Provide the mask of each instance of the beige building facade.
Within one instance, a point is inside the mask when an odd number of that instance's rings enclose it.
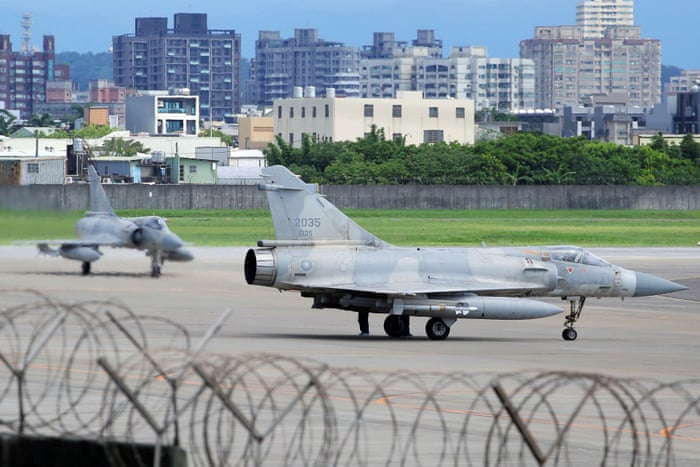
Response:
[[[650,108],[661,101],[661,42],[657,39],[642,39],[639,26],[619,26],[606,29],[603,38],[585,38],[581,26],[535,27],[534,38],[520,41],[520,58],[532,58],[535,64],[535,104],[537,108],[560,109],[568,105],[578,105],[584,97],[598,95],[621,94],[626,96],[625,105]]]
[[[405,139],[406,145],[419,145],[423,143],[450,142],[458,142],[464,144],[474,144],[474,101],[470,99],[424,99],[422,93],[417,91],[402,91],[397,93],[397,97],[392,99],[366,98],[336,98],[331,90],[327,90],[326,97],[297,97],[275,100],[273,106],[274,132],[286,142],[294,147],[300,147],[304,134],[309,135],[317,141],[354,141],[367,135],[373,126],[383,130],[387,139]]]
[[[266,148],[268,144],[274,141],[274,123],[272,117],[241,117],[238,121],[238,141],[240,149],[262,149]]]

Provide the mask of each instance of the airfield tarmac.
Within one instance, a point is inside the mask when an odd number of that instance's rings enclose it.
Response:
[[[128,250],[104,249],[104,257],[94,264],[91,276],[81,276],[79,262],[39,256],[31,246],[1,246],[0,251],[0,289],[35,289],[55,300],[70,302],[94,300],[114,300],[138,314],[165,317],[186,327],[196,342],[227,308],[234,312],[207,346],[207,352],[235,355],[261,352],[314,360],[336,367],[353,367],[378,372],[443,372],[504,373],[543,370],[590,372],[616,377],[643,379],[650,378],[661,383],[700,378],[700,273],[698,269],[700,248],[596,248],[590,250],[607,260],[627,268],[660,276],[688,286],[689,290],[665,296],[639,298],[588,300],[577,326],[578,339],[572,343],[561,340],[564,314],[538,320],[514,321],[459,320],[453,327],[447,341],[429,341],[424,332],[425,318],[412,318],[411,325],[414,338],[389,339],[383,332],[383,315],[370,315],[370,337],[359,337],[355,313],[336,310],[312,310],[310,300],[293,293],[246,285],[242,269],[246,248],[232,247],[219,248],[193,247],[195,259],[192,263],[165,263],[161,278],[154,279],[149,276],[149,260],[142,253]],[[700,421],[684,430],[686,446],[675,445],[684,458],[700,455],[700,425]],[[569,303],[546,298],[566,310]],[[14,304],[2,303],[0,308]]]
[[[91,276],[80,276],[80,262],[37,255],[33,247],[3,245],[0,249],[0,287],[6,289],[36,289],[57,300],[76,302],[91,300],[116,300],[137,313],[167,317],[183,325],[197,338],[207,330],[227,308],[234,312],[206,349],[214,352],[235,353],[264,352],[318,359],[330,365],[378,370],[442,371],[507,372],[529,369],[566,370],[603,373],[613,376],[654,378],[666,382],[700,375],[698,356],[700,349],[700,248],[591,249],[595,253],[612,262],[627,268],[653,274],[687,285],[689,290],[664,296],[618,299],[588,299],[577,327],[579,338],[573,342],[562,341],[564,314],[537,320],[514,321],[458,320],[446,341],[429,341],[424,333],[425,318],[413,318],[411,324],[413,338],[389,339],[383,332],[383,315],[370,314],[370,337],[359,337],[355,313],[331,309],[315,310],[310,308],[311,300],[300,297],[297,292],[279,292],[271,288],[246,285],[242,265],[247,248],[218,248],[194,247],[195,261],[188,263],[165,263],[160,279],[149,277],[149,260],[140,252],[118,249],[104,249],[104,257],[95,263]],[[566,310],[569,304],[556,299],[547,299]]]

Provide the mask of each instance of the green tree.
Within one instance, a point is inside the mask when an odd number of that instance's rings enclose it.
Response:
[[[55,126],[54,120],[50,114],[46,113],[38,115],[36,114],[32,115],[28,121],[28,126],[41,127],[51,127]]]
[[[90,139],[96,139],[101,138],[117,130],[104,125],[89,125],[81,128],[72,132],[72,136],[77,138]]]
[[[681,158],[692,161],[697,163],[700,155],[700,145],[696,142],[693,134],[689,133],[683,137],[679,146]]]
[[[15,128],[16,117],[5,109],[0,109],[0,135],[7,136],[13,132]]]
[[[198,136],[201,137],[218,137],[222,142],[228,146],[234,146],[234,140],[232,136],[226,134],[219,130],[207,129],[201,129]]]
[[[106,155],[120,157],[130,157],[135,155],[138,153],[146,153],[151,150],[143,147],[142,143],[130,139],[126,140],[122,138],[112,138],[105,140],[101,151],[102,155]]]

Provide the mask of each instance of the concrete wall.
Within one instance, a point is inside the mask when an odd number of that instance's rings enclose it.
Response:
[[[514,208],[533,209],[666,209],[691,210],[700,209],[700,186],[641,187],[619,186],[377,186],[342,185],[338,186],[322,186],[320,191],[339,208],[410,209],[506,209]],[[105,190],[115,209],[268,209],[265,192],[258,191],[255,186],[225,185],[115,185],[104,185]],[[0,186],[0,208],[84,210],[88,209],[88,186],[84,184],[62,185]]]
[[[151,445],[88,439],[32,436],[24,436],[8,434],[0,434],[0,464],[4,466],[21,467],[48,466],[57,467],[86,467],[120,465],[128,466],[133,465],[139,465],[150,466],[154,465],[155,446]],[[174,446],[162,446],[160,467],[187,467],[187,454],[182,448]]]

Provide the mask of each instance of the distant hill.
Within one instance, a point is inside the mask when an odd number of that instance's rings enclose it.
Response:
[[[670,65],[662,65],[662,83],[670,83],[670,77],[675,76],[681,76],[682,69],[678,67]]]
[[[56,54],[56,63],[66,63],[70,65],[70,72],[71,80],[78,84],[80,90],[87,90],[89,81],[97,79],[104,79],[113,80],[112,54],[108,52],[93,53],[63,52]]]

